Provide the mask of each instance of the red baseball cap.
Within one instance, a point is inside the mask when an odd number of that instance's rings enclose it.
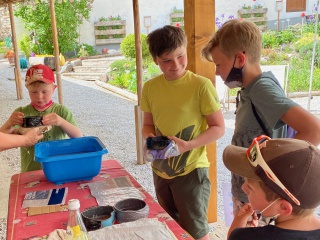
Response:
[[[42,64],[37,64],[39,65],[34,65],[28,69],[27,73],[26,74],[25,85],[27,86],[32,83],[36,81],[41,81],[48,84],[55,83],[55,80],[53,71],[47,66]]]

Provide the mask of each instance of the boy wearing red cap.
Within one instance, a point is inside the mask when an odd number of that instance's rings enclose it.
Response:
[[[267,240],[288,239],[292,240],[296,239],[313,240],[320,239],[320,220],[314,215],[315,209],[320,205],[320,187],[319,183],[320,169],[320,150],[309,142],[296,139],[288,139],[284,138],[272,139],[263,135],[254,139],[249,149],[232,145],[227,146],[223,153],[223,160],[226,167],[232,172],[245,178],[245,182],[242,186],[243,191],[248,195],[249,202],[242,207],[235,217],[228,233],[228,240]],[[265,217],[269,223],[274,221],[274,225],[269,225],[262,227],[256,227],[258,221],[259,215]],[[248,222],[251,222],[252,227],[246,227]]]
[[[42,124],[46,126],[52,126],[52,129],[44,134],[42,141],[65,139],[67,135],[71,138],[82,137],[83,135],[79,128],[78,128],[71,112],[68,108],[52,101],[52,96],[56,87],[54,75],[53,71],[45,65],[39,64],[40,65],[35,65],[28,69],[26,76],[26,80],[25,84],[28,90],[31,101],[29,105],[17,108],[6,122],[0,129],[4,132],[10,132],[13,126],[17,125],[22,126],[24,117],[29,116],[42,116]],[[41,164],[38,162],[34,161],[34,146],[29,147],[20,147],[21,157],[21,172],[24,172],[42,169]]]

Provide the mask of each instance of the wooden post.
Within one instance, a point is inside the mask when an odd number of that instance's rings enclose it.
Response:
[[[15,29],[15,25],[14,20],[12,3],[8,3],[9,12],[10,16],[11,29],[12,35],[12,42],[14,50],[14,55],[15,63],[14,74],[15,78],[17,95],[17,99],[19,100],[23,98],[22,84],[20,70],[20,64],[18,47]]]
[[[142,147],[143,149],[142,136],[142,120],[140,106],[140,102],[142,91],[142,71],[143,73],[142,64],[142,47],[140,33],[140,24],[139,1],[137,0],[133,0],[133,6],[134,24],[135,44],[136,54],[136,58],[137,90],[138,106],[135,106],[135,111],[136,133],[136,139],[137,159],[137,163],[139,164],[143,164],[144,160],[143,159],[143,154]]]
[[[187,50],[188,58],[188,69],[198,74],[206,77],[212,80],[215,85],[215,68],[213,63],[202,60],[200,55],[203,45],[207,43],[215,30],[215,0],[202,0],[201,2],[198,0],[184,0],[184,25],[186,34],[188,38],[188,46]],[[208,222],[217,222],[217,181],[216,152],[216,142],[207,145],[207,154],[210,164],[209,173],[210,171],[211,191],[208,212]]]
[[[54,0],[50,0],[50,10],[52,26],[52,31],[54,48],[55,64],[55,71],[57,84],[58,90],[58,99],[60,104],[63,104],[63,100],[62,87],[61,81],[60,64],[59,51],[58,38],[57,31],[55,14],[54,5]]]

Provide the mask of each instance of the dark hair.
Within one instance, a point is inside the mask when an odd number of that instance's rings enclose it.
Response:
[[[147,38],[147,42],[149,46],[149,51],[153,58],[160,56],[164,53],[171,52],[178,48],[179,47],[188,45],[187,44],[187,38],[182,29],[181,28],[168,25],[165,26],[157,29],[148,34]]]

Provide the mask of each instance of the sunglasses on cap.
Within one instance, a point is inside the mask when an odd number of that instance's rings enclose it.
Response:
[[[258,165],[262,168],[269,179],[271,180],[285,192],[290,198],[295,203],[299,206],[300,205],[300,201],[293,196],[290,192],[281,182],[273,172],[263,158],[260,151],[261,148],[266,147],[266,142],[271,139],[270,137],[263,135],[253,139],[252,143],[248,149],[247,150],[246,154],[248,159],[252,166],[257,167]]]

